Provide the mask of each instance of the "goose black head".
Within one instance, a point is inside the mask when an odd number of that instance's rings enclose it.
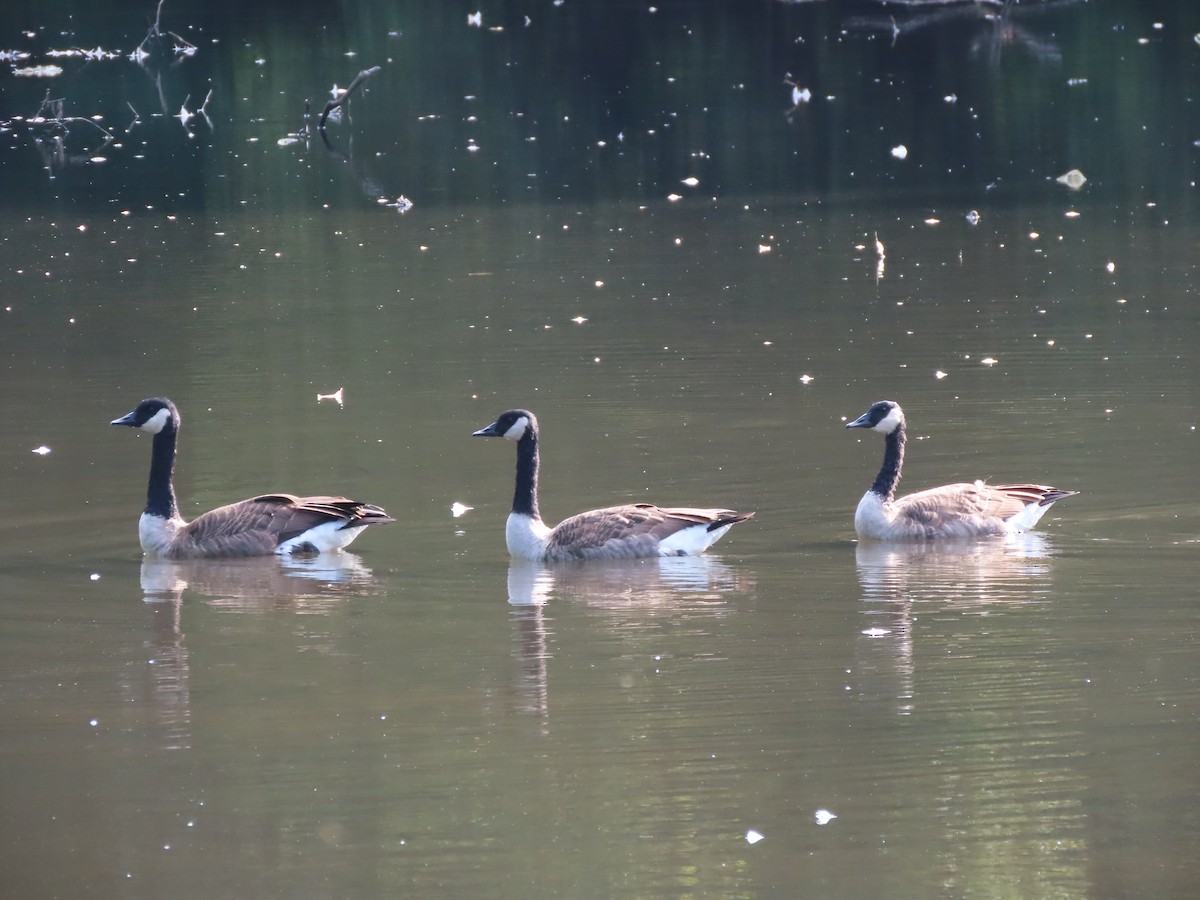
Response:
[[[890,434],[905,423],[903,412],[899,404],[889,400],[876,401],[864,414],[853,421],[846,424],[845,428],[867,428],[885,434]]]
[[[480,436],[503,437],[510,440],[519,442],[528,435],[537,436],[537,420],[532,412],[522,409],[514,409],[502,413],[495,422],[477,431],[473,432],[473,436]]]
[[[142,429],[156,435],[169,425],[176,428],[181,420],[174,404],[167,398],[149,398],[140,402],[135,409],[123,416],[110,422],[111,425],[123,425]]]

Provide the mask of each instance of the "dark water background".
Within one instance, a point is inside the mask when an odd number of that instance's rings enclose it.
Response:
[[[852,3],[566,3],[164,5],[162,23],[197,49],[128,60],[154,17],[148,5],[8,5],[0,16],[0,49],[31,54],[0,69],[0,418],[0,772],[0,893],[12,897],[711,896],[1191,896],[1199,882],[1197,573],[1197,167],[1200,11],[1191,3],[1082,3],[908,12]],[[155,393],[172,396],[184,415],[177,485],[185,516],[261,491],[338,492],[383,504],[399,522],[365,534],[341,560],[143,563],[136,541],[150,442],[106,423]],[[534,408],[543,424],[543,509],[549,519],[626,499],[759,510],[705,558],[546,569],[509,564],[503,547],[513,448],[468,435],[515,405]],[[841,426],[884,395],[904,403],[912,431],[903,490],[963,479],[1036,480],[1080,491],[1023,539],[913,548],[856,545],[852,510],[879,465],[880,442]],[[322,138],[304,120],[363,68],[380,66]],[[83,122],[30,122],[48,91]],[[119,59],[49,56],[49,51],[100,47]],[[14,73],[43,63],[64,69],[49,80]],[[1074,168],[1088,179],[1078,191],[1055,180]],[[315,399],[343,387],[345,405]]]

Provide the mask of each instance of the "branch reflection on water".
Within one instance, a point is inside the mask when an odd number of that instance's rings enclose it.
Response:
[[[1062,53],[1055,40],[1052,26],[1047,26],[1042,34],[1021,24],[1017,19],[1080,4],[1086,0],[1044,0],[1040,3],[1022,5],[1001,0],[937,0],[930,2],[904,4],[902,8],[884,13],[849,17],[844,22],[846,29],[890,34],[893,46],[904,36],[927,29],[941,30],[964,23],[973,30],[968,50],[972,59],[981,59],[991,68],[997,67],[1004,50],[1009,47],[1020,47],[1041,64],[1056,64],[1062,61]]]
[[[987,607],[995,604],[1018,605],[1032,602],[1047,590],[1045,579],[1053,551],[1044,535],[1032,532],[987,539],[933,541],[906,544],[861,542],[856,547],[856,560],[866,621],[858,666],[860,695],[868,699],[895,698],[897,714],[906,715],[913,711],[915,667],[912,631],[918,604],[937,604],[936,610],[951,608],[962,613],[986,614]]]

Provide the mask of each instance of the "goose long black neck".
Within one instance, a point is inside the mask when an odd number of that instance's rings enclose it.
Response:
[[[886,502],[893,499],[896,487],[900,479],[906,440],[905,425],[902,423],[891,432],[885,436],[885,452],[882,466],[870,490],[882,497]]]
[[[152,456],[145,513],[169,519],[178,517],[178,509],[172,483],[174,462],[176,453],[177,427],[173,421],[169,423],[153,437]]]
[[[539,460],[537,432],[531,427],[517,444],[516,481],[512,512],[529,516],[540,521],[537,494]]]

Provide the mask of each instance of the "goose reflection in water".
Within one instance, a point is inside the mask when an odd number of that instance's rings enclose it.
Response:
[[[147,692],[160,729],[164,749],[188,749],[191,745],[190,722],[189,655],[182,623],[182,603],[184,592],[190,590],[205,596],[212,605],[231,611],[251,613],[283,608],[306,613],[324,613],[347,596],[367,593],[373,580],[371,572],[353,553],[341,552],[308,557],[177,560],[147,557],[141,563],[140,582],[143,598],[153,618],[147,648],[149,655],[145,671],[150,683],[142,689],[130,681],[126,686],[126,694]]]
[[[577,563],[557,563],[552,566],[521,560],[511,561],[508,576],[508,600],[514,606],[543,605],[554,595],[583,602],[593,607],[618,611],[632,609],[657,609],[674,610],[704,606],[725,607],[725,593],[746,590],[754,585],[753,577],[722,562],[717,557],[691,556],[620,560],[595,560]]]
[[[206,597],[212,606],[236,612],[261,612],[276,609],[291,609],[310,613],[327,611],[346,597],[368,594],[374,579],[371,571],[356,554],[344,551],[303,557],[175,560],[148,557],[142,561],[141,584],[146,602],[177,601],[188,588]]]
[[[142,565],[142,591],[152,618],[146,643],[147,665],[128,674],[122,690],[128,700],[144,704],[154,711],[154,717],[160,730],[161,747],[168,750],[191,749],[190,722],[189,654],[182,626],[182,588],[175,590],[176,582],[168,578],[158,587],[146,578],[146,563]]]
[[[515,639],[513,654],[520,666],[514,685],[516,711],[541,718],[543,732],[548,731],[549,705],[549,662],[554,657],[548,646],[549,625],[545,609],[552,597],[562,602],[577,601],[608,616],[645,621],[666,613],[701,613],[708,617],[723,617],[732,611],[726,595],[752,589],[755,583],[753,576],[707,556],[694,556],[547,564],[515,559],[510,562],[507,586]]]
[[[957,539],[900,544],[861,542],[856,547],[856,563],[862,594],[864,619],[858,651],[858,693],[864,700],[896,702],[895,714],[906,715],[913,711],[915,664],[913,623],[918,613],[955,611],[968,615],[983,615],[994,605],[1016,606],[1033,602],[1048,591],[1045,580],[1054,551],[1045,534],[1025,532],[978,539]]]

